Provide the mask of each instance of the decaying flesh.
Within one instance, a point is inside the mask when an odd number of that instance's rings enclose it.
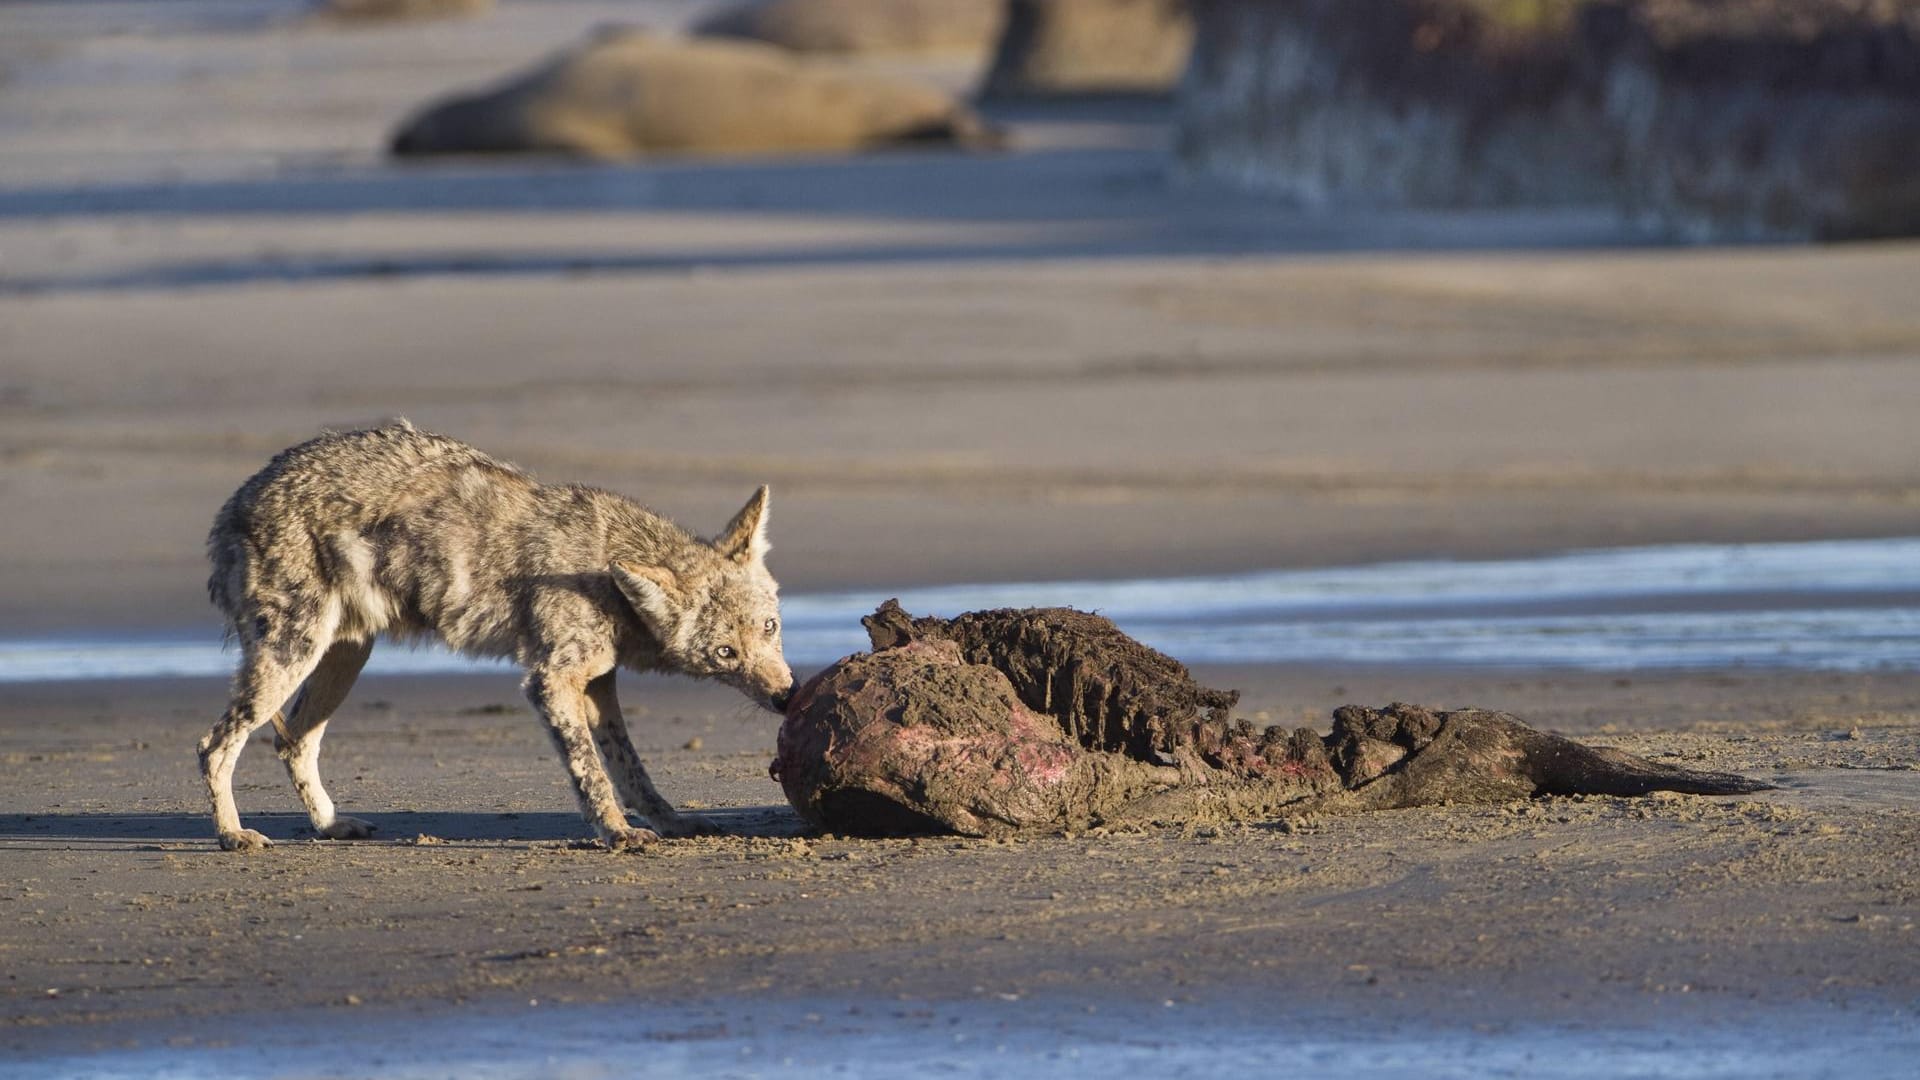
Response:
[[[1331,734],[1253,725],[1230,716],[1238,694],[1199,686],[1182,664],[1129,638],[1105,618],[1068,609],[1006,609],[968,613],[953,619],[913,618],[891,601],[865,620],[875,651],[844,658],[807,683],[791,700],[772,770],[800,815],[819,827],[860,836],[948,832],[979,836],[1070,830],[1130,822],[1258,820],[1295,815],[1576,794],[1640,795],[1659,790],[1708,795],[1745,794],[1768,786],[1741,776],[1681,769],[1540,732],[1507,714],[1474,709],[1440,711],[1399,703],[1380,710],[1347,705],[1334,713]]]

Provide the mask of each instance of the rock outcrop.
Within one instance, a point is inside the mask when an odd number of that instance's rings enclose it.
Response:
[[[1192,49],[1194,30],[1187,0],[1012,0],[994,59],[982,87],[983,98],[1031,98],[1170,93],[1179,82]]]
[[[495,0],[318,0],[311,13],[317,21],[346,24],[365,24],[390,21],[405,21],[465,17],[483,14],[493,9]]]
[[[1920,231],[1920,0],[1291,0],[1195,0],[1199,38],[1182,97],[1175,143],[1184,168],[1316,202],[1347,202],[1449,207],[1609,204],[1694,239],[1840,238],[1905,235]]]
[[[984,57],[998,38],[1005,13],[1005,0],[747,0],[701,20],[694,28],[698,34],[753,39],[803,53],[875,55],[959,55]]]

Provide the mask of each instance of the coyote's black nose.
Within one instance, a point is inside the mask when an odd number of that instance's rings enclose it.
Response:
[[[776,711],[785,712],[791,699],[792,693],[792,687],[771,696],[770,703]]]

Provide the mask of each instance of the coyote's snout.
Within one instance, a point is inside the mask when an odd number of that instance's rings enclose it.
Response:
[[[276,725],[276,747],[318,833],[332,838],[365,837],[371,825],[336,813],[316,768],[321,735],[367,660],[376,637],[436,637],[466,655],[513,658],[525,671],[524,689],[557,744],[586,820],[612,848],[710,830],[679,813],[655,790],[631,743],[614,690],[614,670],[669,671],[725,682],[772,709],[784,709],[794,681],[782,653],[776,583],[765,567],[769,491],[762,486],[718,536],[705,542],[621,495],[578,485],[545,486],[470,447],[399,422],[375,430],[326,435],[282,452],[238,490],[219,512],[209,537],[210,592],[242,650],[229,708],[198,748],[221,845],[230,850],[265,847],[267,838],[241,826],[230,788],[234,763],[249,734],[268,721]],[[630,826],[622,805],[644,816],[652,829]]]

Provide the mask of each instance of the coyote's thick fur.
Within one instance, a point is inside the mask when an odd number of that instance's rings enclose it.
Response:
[[[615,849],[710,830],[680,814],[654,789],[631,743],[614,691],[614,670],[669,671],[726,682],[773,709],[783,708],[794,681],[782,654],[775,581],[765,568],[768,491],[762,486],[718,537],[705,542],[621,495],[578,485],[547,485],[462,443],[397,422],[376,429],[327,435],[283,451],[227,500],[209,533],[210,593],[242,650],[229,708],[198,747],[221,847],[240,851],[269,845],[265,836],[241,826],[231,789],[235,760],[251,732],[273,721],[277,750],[320,836],[365,837],[368,823],[336,814],[316,768],[322,733],[366,662],[375,637],[437,638],[468,656],[513,658],[525,671],[524,689],[558,746],[586,820]],[[622,804],[645,817],[651,829],[631,826]]]

